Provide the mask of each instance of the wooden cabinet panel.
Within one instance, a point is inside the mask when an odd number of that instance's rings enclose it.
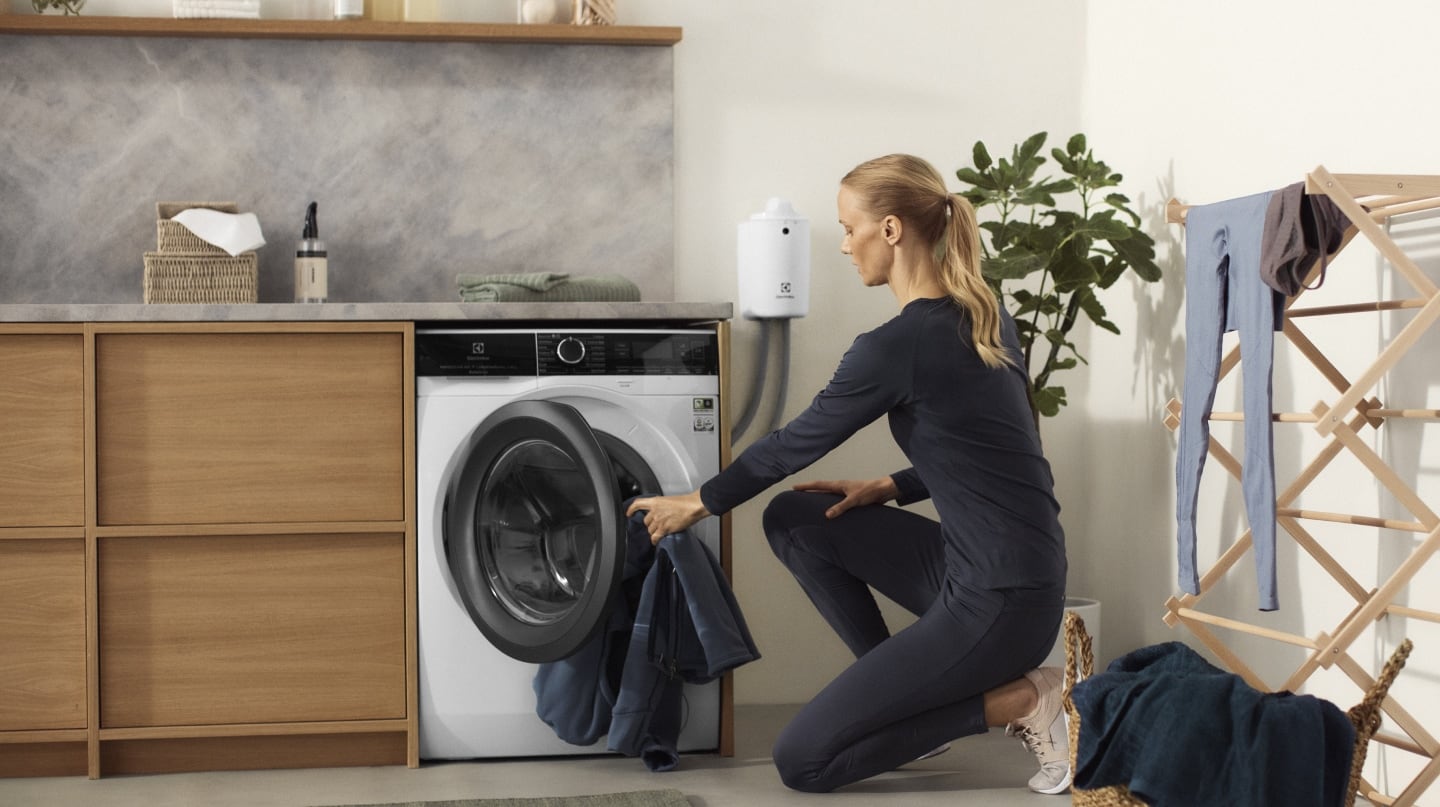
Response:
[[[96,335],[97,465],[98,524],[103,525],[322,522],[404,519],[404,341],[401,333],[102,333]]]
[[[0,731],[86,728],[85,552],[83,539],[0,540]]]
[[[101,539],[99,553],[100,704],[102,728],[398,718],[406,716],[405,544],[403,534],[364,534]]]
[[[0,527],[75,526],[84,525],[84,336],[78,334],[0,334]]]

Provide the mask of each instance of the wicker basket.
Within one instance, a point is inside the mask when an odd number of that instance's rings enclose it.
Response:
[[[256,253],[252,251],[233,257],[226,255],[146,252],[144,256],[144,303],[201,303],[222,304],[255,303],[258,298],[258,263]]]
[[[200,238],[182,224],[171,219],[178,213],[189,208],[204,208],[227,213],[238,213],[238,204],[233,202],[157,202],[157,251],[163,253],[176,253],[229,256],[224,250]]]
[[[1391,685],[1404,665],[1412,648],[1412,642],[1407,638],[1393,653],[1381,673],[1360,703],[1346,713],[1357,732],[1345,802],[1346,807],[1352,807],[1362,783],[1361,778],[1370,740],[1381,723],[1381,706]],[[1063,700],[1068,719],[1071,770],[1075,771],[1081,727],[1079,714],[1070,696],[1077,680],[1093,675],[1094,660],[1091,641],[1081,617],[1073,612],[1067,612],[1064,621],[1066,660]],[[1084,807],[1147,807],[1147,803],[1134,795],[1123,784],[1088,790],[1072,787],[1072,804]]]

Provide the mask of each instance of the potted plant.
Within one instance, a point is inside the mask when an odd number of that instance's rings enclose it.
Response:
[[[1082,314],[1097,326],[1117,334],[1120,330],[1108,317],[1095,292],[1110,287],[1129,272],[1150,283],[1160,279],[1153,239],[1139,228],[1141,220],[1126,196],[1113,190],[1123,177],[1093,155],[1083,134],[1072,135],[1064,150],[1055,147],[1049,152],[1065,176],[1059,178],[1035,176],[1047,160],[1040,154],[1048,133],[1041,132],[1012,147],[1010,157],[994,160],[982,141],[973,146],[973,166],[958,169],[955,176],[969,188],[961,192],[978,211],[994,207],[999,217],[979,223],[989,238],[981,237],[983,274],[1015,319],[1024,359],[1035,418],[1056,415],[1067,402],[1065,388],[1052,382],[1052,374],[1087,363],[1069,337]]]

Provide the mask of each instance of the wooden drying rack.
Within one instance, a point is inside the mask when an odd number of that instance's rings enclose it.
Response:
[[[1253,546],[1248,528],[1200,579],[1199,594],[1169,598],[1164,620],[1171,627],[1181,623],[1235,672],[1260,691],[1270,689],[1212,629],[1218,627],[1307,649],[1310,654],[1278,690],[1296,690],[1319,669],[1337,667],[1364,692],[1375,679],[1348,651],[1367,627],[1388,614],[1440,624],[1440,614],[1399,605],[1393,601],[1440,549],[1440,516],[1358,435],[1365,427],[1380,428],[1388,419],[1440,420],[1440,409],[1389,408],[1370,395],[1375,386],[1440,318],[1440,290],[1381,226],[1396,215],[1440,208],[1440,176],[1413,175],[1331,174],[1321,165],[1307,175],[1305,193],[1327,195],[1351,220],[1337,253],[1360,234],[1370,241],[1417,293],[1409,298],[1313,307],[1294,307],[1306,290],[1287,300],[1282,332],[1338,392],[1333,402],[1319,401],[1310,412],[1272,413],[1276,422],[1312,423],[1319,435],[1331,438],[1289,486],[1277,493],[1276,524],[1289,535],[1355,600],[1355,608],[1333,629],[1310,638],[1207,613],[1199,607],[1205,597]],[[1341,373],[1305,335],[1296,321],[1319,316],[1405,309],[1419,310],[1359,377],[1352,380]],[[1306,520],[1343,523],[1412,532],[1425,537],[1386,582],[1371,590],[1362,585],[1301,524]],[[1297,498],[1343,450],[1351,452],[1415,519],[1411,521],[1295,508]],[[1383,702],[1384,715],[1404,734],[1378,731],[1373,741],[1428,759],[1420,773],[1396,796],[1385,795],[1365,780],[1360,793],[1374,804],[1410,806],[1440,777],[1440,742],[1391,696]],[[1240,461],[1212,435],[1208,454],[1238,480],[1243,472]],[[1179,428],[1181,403],[1173,398],[1165,404],[1164,424],[1173,431]],[[1184,224],[1188,207],[1173,199],[1165,207],[1167,222]],[[1217,380],[1225,377],[1241,360],[1237,345],[1224,354]],[[1211,412],[1212,421],[1243,421],[1242,412]],[[1306,272],[1310,286],[1321,269],[1319,261]]]

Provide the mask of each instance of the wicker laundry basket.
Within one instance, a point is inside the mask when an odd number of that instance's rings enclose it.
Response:
[[[1345,802],[1346,807],[1352,807],[1361,785],[1361,778],[1370,740],[1381,724],[1381,706],[1392,683],[1405,664],[1413,645],[1407,638],[1393,653],[1381,673],[1360,703],[1348,710],[1347,714],[1356,731],[1356,738]],[[1071,767],[1075,771],[1081,727],[1079,714],[1070,696],[1076,681],[1093,674],[1094,661],[1091,639],[1086,631],[1083,619],[1073,612],[1067,612],[1064,621],[1066,660],[1063,699],[1068,718]],[[1147,807],[1147,803],[1133,794],[1122,784],[1088,790],[1072,787],[1072,804],[1084,807]]]

